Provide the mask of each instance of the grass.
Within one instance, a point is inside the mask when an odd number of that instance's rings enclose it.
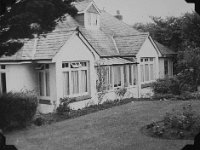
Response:
[[[87,115],[81,117],[60,122],[50,125],[39,127],[33,127],[22,131],[18,131],[7,134],[7,140],[8,144],[14,144],[20,150],[61,150],[65,149],[70,150],[95,150],[93,149],[102,150],[106,149],[113,150],[133,150],[177,150],[182,148],[186,144],[190,144],[194,142],[190,140],[168,140],[152,138],[145,135],[141,133],[140,129],[144,126],[154,121],[158,121],[168,112],[174,108],[179,109],[183,106],[187,104],[191,104],[195,110],[199,113],[200,101],[140,101],[142,102],[137,101],[128,104],[115,107]]]

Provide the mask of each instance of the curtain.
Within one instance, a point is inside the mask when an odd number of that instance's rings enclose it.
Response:
[[[79,80],[78,71],[72,71],[71,73],[72,87],[72,93],[74,94],[78,94],[79,92]]]
[[[49,71],[47,71],[45,72],[46,86],[46,96],[50,96],[50,82],[49,84],[50,80],[49,75]]]
[[[81,73],[81,87],[80,92],[83,93],[87,92],[87,71],[86,70],[82,70]]]
[[[44,73],[43,72],[39,72],[39,84],[40,96],[44,96]]]
[[[63,88],[64,92],[64,96],[68,96],[70,94],[69,89],[69,72],[64,72],[63,74],[64,78],[63,76],[64,80],[64,86],[63,84],[64,87]]]
[[[145,81],[149,81],[149,65],[147,64],[145,64]]]
[[[114,69],[114,87],[122,86],[121,85],[121,73],[120,66],[115,66]]]
[[[141,82],[144,82],[144,67],[145,66],[141,65]]]
[[[154,80],[154,71],[153,64],[150,64],[150,80]]]

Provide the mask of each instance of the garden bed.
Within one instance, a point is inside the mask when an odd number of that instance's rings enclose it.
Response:
[[[166,113],[166,114],[163,119],[163,120],[156,122],[152,122],[152,123],[147,125],[141,129],[142,132],[147,135],[152,137],[168,139],[179,139],[190,140],[194,139],[195,135],[200,132],[200,115],[199,115],[194,111],[193,110],[191,105],[189,105],[183,107],[182,111],[174,110],[170,113]]]

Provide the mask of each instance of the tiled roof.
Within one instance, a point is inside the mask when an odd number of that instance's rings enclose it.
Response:
[[[173,51],[167,47],[154,40],[154,41],[157,46],[159,50],[162,55],[162,56],[171,55],[176,55],[176,52]]]
[[[141,33],[130,26],[114,17],[108,13],[104,11],[101,11],[100,18],[101,22],[100,20],[101,25],[100,26],[103,31],[108,34],[113,35],[131,35]]]
[[[122,56],[136,55],[138,51],[139,51],[145,40],[148,36],[148,34],[140,32],[134,29],[130,26],[126,24],[104,11],[100,11],[100,30],[88,30],[83,27],[83,25],[79,24],[74,18],[67,14],[63,16],[62,20],[57,23],[55,30],[50,33],[42,35],[38,39],[36,47],[34,46],[35,40],[33,39],[29,40],[25,40],[24,45],[15,55],[7,57],[1,57],[0,60],[29,60],[34,59],[38,60],[43,59],[52,59],[62,46],[70,37],[74,32],[74,31],[78,26],[80,31],[86,39],[94,49],[101,57],[105,57]],[[76,3],[76,8],[80,11],[85,10],[92,0],[86,0],[82,2]],[[163,55],[166,54],[172,54],[172,51],[166,48],[158,43],[157,45]]]
[[[52,56],[56,56],[55,55],[66,42],[71,36],[74,32],[73,30],[71,31],[57,31],[50,33],[46,35],[41,35],[38,40],[36,48],[36,53],[35,51],[34,59],[50,59],[54,57]]]
[[[83,0],[85,1],[75,2],[74,7],[75,5],[75,7],[78,11],[79,12],[85,11],[88,6],[93,0]]]
[[[135,56],[141,48],[146,39],[148,38],[149,34],[147,33],[140,33],[140,34],[125,36],[115,36],[114,38],[116,42],[117,47],[122,57],[123,56],[133,56],[133,55]]]
[[[99,66],[104,66],[117,65],[132,64],[136,63],[136,61],[133,62],[122,58],[116,57],[112,57],[114,58],[101,58],[100,60],[96,61],[96,66],[101,65]]]
[[[119,54],[116,48],[113,39],[112,41],[112,37],[106,34],[100,30],[87,30],[83,28],[80,28],[80,30],[83,35],[87,40],[100,56],[119,56]]]

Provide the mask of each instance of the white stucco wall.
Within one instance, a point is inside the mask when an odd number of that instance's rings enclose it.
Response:
[[[140,63],[141,58],[149,57],[153,57],[154,58],[155,70],[154,69],[155,73],[154,74],[156,79],[160,78],[159,77],[159,63],[158,56],[159,58],[159,53],[155,47],[154,46],[150,39],[151,38],[147,38],[142,47],[136,56],[137,60],[137,61],[139,64],[138,66],[137,64],[138,68],[138,76],[139,92],[139,97],[141,97],[143,93],[142,94],[141,87],[141,70],[140,65],[141,61]]]
[[[75,61],[89,61],[89,94],[92,98],[92,100],[95,100],[96,98],[96,94],[95,96],[96,90],[96,74],[94,66],[95,60],[96,59],[98,59],[98,55],[93,51],[89,50],[87,46],[75,35],[70,39],[68,40],[66,44],[62,47],[58,54],[53,58],[53,62],[57,63],[56,64],[56,87],[55,87],[57,94],[56,98],[57,100],[57,106],[58,106],[60,98],[63,98],[63,83],[62,64],[63,60],[65,62],[70,61],[68,62]],[[88,102],[89,101],[85,100],[80,102],[75,103],[75,104],[83,106],[85,106]]]
[[[9,64],[11,65],[6,65],[6,76],[7,92],[12,91],[14,92],[18,92],[22,90],[31,90],[37,91],[37,85],[36,72],[32,64]]]

